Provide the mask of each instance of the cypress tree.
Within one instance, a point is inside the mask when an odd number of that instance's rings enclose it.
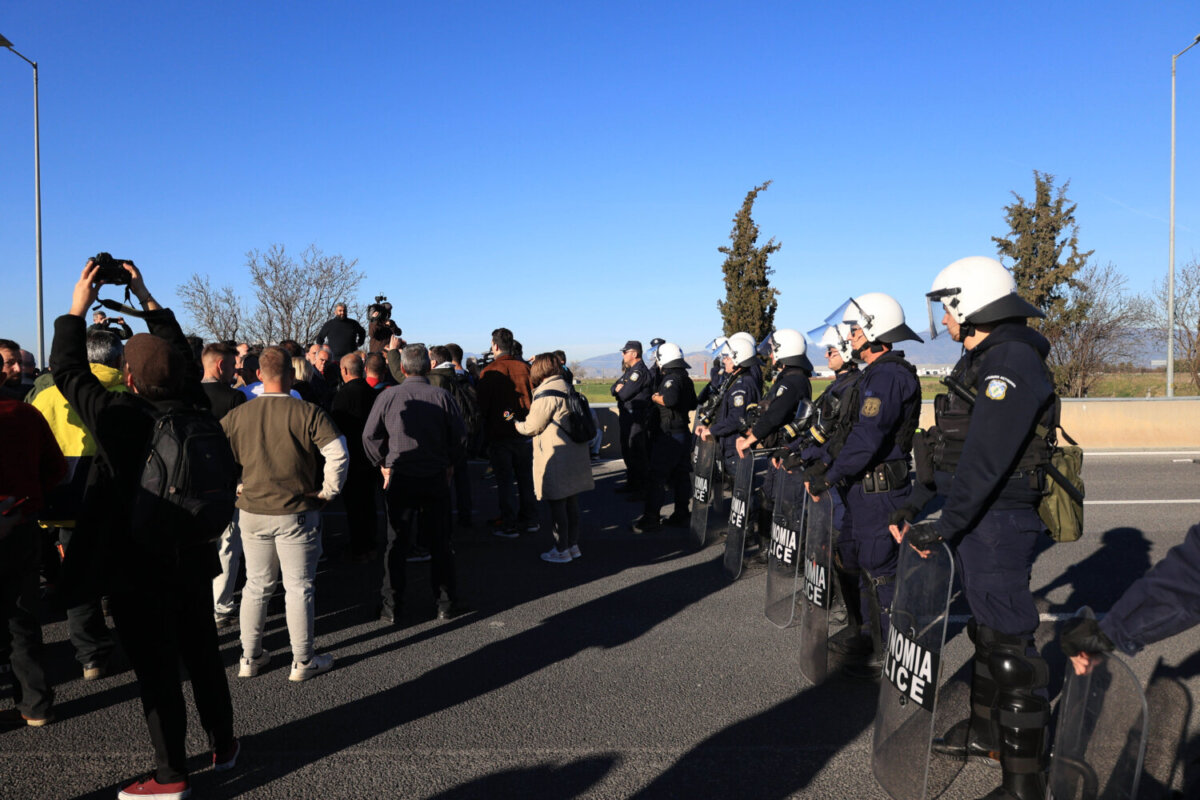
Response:
[[[730,235],[731,244],[717,249],[727,257],[722,265],[726,294],[725,299],[717,304],[723,320],[723,330],[726,337],[740,331],[749,332],[759,341],[772,330],[779,291],[770,286],[769,275],[773,271],[768,264],[768,257],[782,247],[773,237],[763,247],[756,246],[759,230],[751,215],[756,196],[768,188],[771,180],[749,191],[740,209],[733,220],[733,228]]]

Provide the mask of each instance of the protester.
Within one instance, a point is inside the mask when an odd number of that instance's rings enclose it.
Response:
[[[93,324],[88,329],[89,332],[97,330],[111,332],[115,334],[122,340],[127,340],[133,336],[133,332],[123,317],[109,318],[103,310],[95,310],[92,315]]]
[[[549,504],[555,547],[540,555],[543,560],[553,563],[566,563],[582,555],[578,543],[580,520],[578,495],[594,487],[590,462],[588,442],[574,442],[561,427],[561,422],[569,413],[567,394],[572,390],[564,379],[558,359],[551,353],[543,353],[534,357],[530,377],[534,393],[527,419],[515,422],[515,429],[520,434],[533,437],[533,477],[536,496]]]
[[[348,318],[347,313],[347,307],[345,303],[338,303],[335,307],[335,316],[324,324],[315,338],[316,344],[324,344],[328,342],[332,359],[337,362],[343,356],[361,347],[366,338],[366,332],[358,321]],[[324,365],[315,365],[319,371],[324,372]]]
[[[134,501],[156,416],[205,400],[186,340],[171,311],[160,306],[147,289],[139,271],[130,262],[123,265],[130,274],[129,289],[142,305],[149,334],[137,334],[127,342],[122,373],[129,393],[110,392],[92,373],[86,355],[84,316],[99,292],[98,268],[90,259],[76,284],[69,313],[56,319],[50,364],[58,387],[98,442],[77,537],[63,562],[63,581],[77,586],[107,586],[113,618],[138,679],[145,716],[156,758],[155,771],[127,785],[118,796],[124,800],[142,797],[185,797],[189,792],[185,714],[179,662],[185,666],[216,770],[231,769],[241,749],[233,734],[233,712],[212,614],[211,580],[219,571],[215,545],[210,542],[174,546],[167,531],[135,529],[132,520]]]
[[[16,342],[6,339],[0,339],[0,398],[23,400],[26,391],[21,384],[21,363],[20,356],[21,348]]]
[[[327,414],[318,407],[288,396],[294,376],[288,352],[278,347],[267,347],[260,356],[257,376],[264,386],[261,397],[230,412],[221,422],[242,472],[242,486],[237,503],[247,574],[240,615],[242,652],[238,677],[254,677],[271,659],[262,642],[268,602],[276,587],[282,570],[288,632],[293,653],[290,681],[305,681],[332,668],[333,656],[314,653],[314,581],[321,548],[321,507],[341,491],[348,466],[346,442]],[[318,484],[317,456],[324,457],[322,479]]]
[[[379,476],[367,456],[363,446],[362,435],[377,394],[365,380],[363,360],[356,354],[347,354],[340,362],[342,385],[333,399],[330,413],[335,423],[346,439],[349,455],[349,467],[342,495],[345,507],[350,540],[350,560],[360,562],[369,561],[375,554],[378,526],[376,510],[376,486]]]
[[[533,480],[532,448],[529,440],[515,429],[515,421],[524,419],[529,410],[531,395],[529,367],[515,355],[515,344],[512,332],[505,327],[493,330],[491,350],[496,359],[482,370],[477,386],[478,401],[483,418],[489,458],[496,478],[500,514],[499,527],[494,533],[502,538],[517,538],[521,532],[535,532],[539,529]]]
[[[374,403],[363,434],[363,446],[370,461],[382,470],[390,516],[397,531],[389,531],[379,619],[394,625],[400,618],[405,586],[405,557],[407,542],[395,533],[409,529],[406,522],[415,513],[422,537],[431,553],[432,587],[439,619],[450,619],[468,610],[458,602],[454,561],[450,541],[450,485],[454,464],[464,449],[465,429],[451,394],[430,384],[427,375],[430,369],[429,355],[422,344],[406,345],[402,353],[403,383],[384,392]]]

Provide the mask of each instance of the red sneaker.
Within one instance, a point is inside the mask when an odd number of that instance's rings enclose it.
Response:
[[[118,794],[118,800],[138,800],[138,798],[155,798],[159,800],[184,800],[190,796],[190,789],[187,780],[170,783],[159,783],[152,773],[125,786]]]
[[[223,771],[233,769],[240,754],[240,741],[235,738],[230,747],[224,750],[213,752],[213,769],[216,771]]]

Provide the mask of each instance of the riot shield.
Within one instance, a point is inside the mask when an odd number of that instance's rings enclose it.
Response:
[[[1140,682],[1126,664],[1114,654],[1092,655],[1087,673],[1079,677],[1068,663],[1066,681],[1058,707],[1057,731],[1049,771],[1049,796],[1057,800],[1131,800],[1136,797],[1146,748],[1147,704]],[[1090,607],[1078,611],[1078,616],[1093,617]]]
[[[799,584],[799,569],[803,554],[804,508],[805,491],[798,475],[792,475],[781,469],[776,472],[773,513],[766,579],[765,616],[778,627],[787,628],[793,621]]]
[[[693,479],[693,493],[692,497],[690,531],[697,547],[702,549],[707,541],[709,512],[714,500],[715,491],[715,473],[714,469],[718,447],[716,437],[710,437],[707,441],[695,437],[692,455]]]
[[[872,767],[875,780],[894,800],[924,800],[927,787],[932,730],[937,699],[940,661],[945,636],[954,572],[954,563],[949,547],[943,542],[933,547],[925,559],[907,544],[901,544],[874,731]]]
[[[754,479],[755,459],[755,451],[751,451],[736,461],[734,482],[728,516],[724,557],[724,570],[731,580],[736,580],[740,575],[743,564],[746,535],[753,518],[752,497]]]
[[[833,505],[831,493],[827,492],[816,503],[803,491],[806,498],[804,562],[804,597],[801,609],[800,671],[805,678],[814,684],[822,682],[828,675],[828,640],[829,614],[832,602],[833,581],[837,579],[833,572]]]

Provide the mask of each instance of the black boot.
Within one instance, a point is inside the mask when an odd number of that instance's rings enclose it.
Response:
[[[1014,645],[998,641],[990,657],[990,666],[997,688],[997,703],[994,717],[998,725],[1001,741],[1002,785],[985,797],[991,800],[1043,800],[1046,793],[1047,759],[1045,749],[1045,736],[1049,715],[1049,702],[1035,693],[1048,682],[1048,668],[1040,657],[1026,655],[1026,643]]]
[[[932,752],[964,760],[978,760],[998,768],[1000,743],[998,730],[992,718],[997,696],[997,688],[991,674],[989,663],[993,633],[989,628],[977,626],[973,617],[968,623],[968,634],[975,647],[971,688],[971,712],[969,718],[960,721],[947,730],[943,736],[932,741]]]

